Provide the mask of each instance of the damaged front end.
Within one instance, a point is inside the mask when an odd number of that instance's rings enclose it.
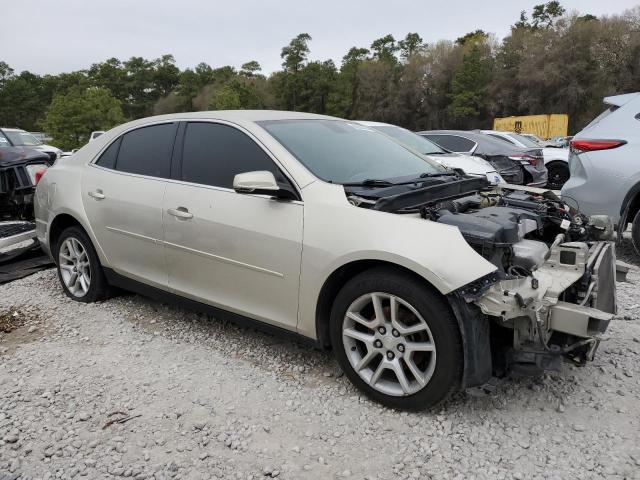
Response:
[[[501,191],[481,194],[455,200],[445,207],[439,206],[438,210],[428,209],[425,215],[439,222],[458,226],[469,244],[498,268],[497,272],[459,290],[456,295],[466,303],[477,307],[489,320],[493,372],[501,373],[509,370],[532,374],[559,369],[564,357],[580,364],[593,359],[601,339],[616,311],[616,278],[624,274],[626,267],[616,264],[612,222],[606,217],[585,217],[565,204],[552,193],[547,191],[505,187]],[[469,384],[478,383],[470,379]]]
[[[461,176],[456,178],[435,179],[409,186],[370,191],[365,188],[347,190],[349,202],[360,207],[400,214],[419,216],[426,220],[457,227],[469,245],[480,255],[495,265],[496,271],[450,293],[448,299],[460,324],[465,352],[463,387],[482,385],[491,376],[515,370],[533,374],[559,368],[564,357],[580,364],[593,359],[601,339],[616,311],[616,277],[624,276],[625,266],[616,263],[613,224],[608,216],[584,216],[549,190],[513,185],[502,185],[492,188],[483,180]]]

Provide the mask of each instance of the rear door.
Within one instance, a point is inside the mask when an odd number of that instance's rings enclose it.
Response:
[[[234,312],[289,329],[296,329],[303,225],[303,203],[297,200],[283,201],[260,195],[238,194],[232,188],[233,177],[239,173],[261,170],[271,171],[280,183],[287,183],[295,191],[293,184],[266,150],[246,132],[228,124],[207,122],[188,122],[185,128],[180,151],[181,167],[176,180],[168,184],[163,205],[164,210],[165,246],[170,289],[178,294]]]
[[[155,286],[167,286],[167,279],[162,242],[163,233],[162,218],[162,202],[166,186],[166,181],[170,176],[172,152],[178,124],[174,122],[151,125],[129,131],[110,144],[84,173],[82,191],[84,204],[90,224],[99,244],[107,258],[109,266],[118,273]]]

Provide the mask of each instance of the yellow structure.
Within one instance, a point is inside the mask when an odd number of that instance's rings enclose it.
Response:
[[[555,137],[563,137],[568,135],[568,114],[545,114],[542,115],[514,116],[494,119],[493,129],[500,131],[508,131],[520,133],[527,133],[534,134],[542,139],[547,139]]]

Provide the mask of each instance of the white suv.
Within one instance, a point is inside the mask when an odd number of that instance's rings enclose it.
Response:
[[[640,255],[640,92],[604,98],[607,109],[574,137],[571,142],[572,151],[570,161],[571,177],[562,190],[562,196],[588,214],[604,214],[610,216],[617,225],[619,236],[632,222],[632,239],[636,250]]]
[[[138,120],[111,130],[45,172],[35,191],[37,237],[55,260],[64,293],[82,303],[106,298],[113,285],[274,331],[287,332],[323,348],[332,348],[348,378],[370,397],[391,407],[415,409],[435,405],[460,388],[480,385],[507,366],[537,372],[556,365],[564,356],[580,363],[592,359],[600,339],[615,311],[615,250],[588,218],[570,211],[552,194],[529,193],[522,186],[489,188],[486,178],[470,178],[444,169],[371,128],[335,118],[294,112],[239,111],[182,113]]]

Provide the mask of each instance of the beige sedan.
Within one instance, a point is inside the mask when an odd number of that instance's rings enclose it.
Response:
[[[505,345],[492,343],[492,330],[512,332],[504,365],[530,363],[532,350],[538,366],[554,347],[591,358],[598,336],[586,326],[605,328],[610,314],[596,309],[591,297],[615,296],[615,288],[603,281],[573,302],[558,302],[559,295],[572,284],[577,267],[555,269],[553,276],[546,273],[565,250],[563,237],[552,245],[534,227],[539,204],[525,220],[514,217],[508,207],[496,207],[498,197],[523,196],[523,192],[489,192],[486,180],[443,169],[369,127],[334,118],[293,112],[239,111],[183,113],[136,120],[107,132],[43,174],[35,193],[37,236],[57,265],[62,288],[71,299],[88,303],[108,297],[115,286],[213,313],[217,316],[296,336],[323,348],[332,348],[347,376],[370,397],[390,407],[416,409],[436,405],[461,388],[483,385],[496,369],[490,352]],[[596,240],[569,238],[584,241],[576,259],[583,275],[590,265],[584,262]],[[553,313],[557,303],[566,303],[564,322],[552,325]],[[504,213],[486,221],[479,218],[488,204]],[[611,263],[614,255],[609,248],[597,258]],[[475,202],[479,195],[492,195],[492,203]],[[484,247],[479,249],[474,229],[480,230]],[[570,282],[558,291],[557,276]]]

